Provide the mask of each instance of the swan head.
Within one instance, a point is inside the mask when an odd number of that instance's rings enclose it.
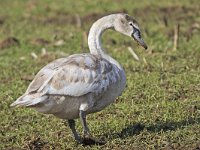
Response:
[[[127,14],[118,14],[118,17],[115,18],[114,23],[114,29],[119,32],[123,34],[131,37],[140,45],[146,49],[147,49],[147,45],[146,44],[142,38],[141,36],[141,32],[138,25],[137,21],[131,17]]]

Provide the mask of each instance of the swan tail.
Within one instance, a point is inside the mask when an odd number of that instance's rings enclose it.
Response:
[[[44,95],[42,96],[38,93],[34,93],[36,94],[25,94],[20,97],[14,102],[9,106],[14,107],[20,107],[18,106],[30,107],[35,105],[43,101],[48,97]]]

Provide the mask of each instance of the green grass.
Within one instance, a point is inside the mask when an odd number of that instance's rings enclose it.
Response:
[[[195,28],[192,26],[200,25],[200,4],[199,0],[166,1],[162,0],[149,1],[139,0],[132,1],[132,0],[91,1],[87,0],[77,1],[73,0],[61,0],[55,1],[51,0],[37,1],[31,0],[27,1],[23,0],[0,0],[0,18],[3,22],[0,26],[0,39],[2,40],[8,37],[16,37],[20,42],[20,46],[13,46],[9,48],[0,49],[0,149],[32,149],[36,148],[47,149],[196,149],[200,147],[200,58],[199,27]],[[64,124],[61,120],[49,115],[43,115],[31,109],[12,109],[8,106],[21,95],[24,93],[30,81],[24,80],[24,76],[33,76],[47,63],[57,58],[62,57],[60,52],[64,52],[68,55],[75,53],[88,52],[87,44],[83,34],[88,32],[89,28],[94,21],[100,16],[114,12],[120,12],[126,10],[129,14],[137,19],[143,31],[143,36],[149,47],[149,51],[145,51],[141,48],[137,46],[133,40],[120,34],[110,31],[104,34],[103,39],[103,43],[109,54],[119,61],[125,69],[127,77],[127,86],[121,97],[118,98],[115,103],[98,113],[89,115],[88,120],[89,126],[93,135],[99,138],[102,137],[108,141],[105,145],[82,146],[75,143],[68,128]],[[46,39],[52,43],[61,39],[65,41],[64,45],[57,47],[52,44],[43,46],[31,44],[31,41],[38,38]],[[173,50],[173,43],[174,27],[180,23],[179,45],[176,51]],[[136,62],[126,48],[129,46],[133,47],[140,57],[140,61]],[[82,20],[82,27],[77,26],[75,17],[78,14]],[[43,57],[41,55],[41,50],[44,46],[50,55]],[[31,58],[31,51],[40,56],[36,59]],[[79,131],[83,130],[78,120],[77,125]],[[167,25],[165,25],[163,18],[167,18]]]

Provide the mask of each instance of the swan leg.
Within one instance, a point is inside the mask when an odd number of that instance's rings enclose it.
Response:
[[[76,130],[75,125],[75,120],[71,119],[69,121],[68,119],[68,124],[70,128],[72,131],[73,135],[75,139],[78,143],[82,143],[82,141]]]
[[[86,113],[82,110],[80,110],[79,114],[82,126],[83,126],[84,136],[83,134],[84,138],[90,135],[89,133],[89,129],[86,122]]]
[[[80,118],[83,128],[84,133],[83,136],[83,141],[82,143],[86,145],[90,145],[97,144],[102,145],[106,143],[106,142],[99,140],[95,138],[90,135],[89,129],[87,125],[86,119],[86,115],[85,111],[81,110],[80,110],[79,114]]]

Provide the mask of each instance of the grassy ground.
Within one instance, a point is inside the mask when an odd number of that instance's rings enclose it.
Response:
[[[0,0],[0,37],[1,41],[0,46],[0,137],[0,149],[195,149],[200,148],[200,53],[200,45],[199,41],[200,29],[200,4],[199,0],[166,1],[156,0],[152,2],[141,0],[130,0],[94,1],[84,0],[80,1],[70,0],[60,0],[56,1],[50,0],[39,1],[31,0],[27,1],[23,0]],[[78,145],[73,141],[70,130],[66,127],[62,121],[50,115],[44,115],[30,109],[12,109],[8,106],[25,91],[30,81],[40,68],[49,62],[57,58],[66,56],[75,53],[88,52],[86,41],[86,36],[90,26],[98,17],[115,12],[126,12],[137,19],[142,29],[144,38],[149,46],[149,50],[145,51],[140,48],[130,39],[112,31],[105,33],[103,37],[103,42],[109,53],[123,65],[127,75],[127,87],[122,96],[117,99],[115,103],[111,105],[101,112],[87,116],[91,132],[98,138],[102,137],[108,141],[105,145],[99,146],[100,145],[86,146]],[[173,50],[173,44],[174,28],[179,24],[180,26],[179,43],[177,50]],[[132,56],[127,49],[128,46],[133,47],[141,59],[139,62],[134,61]],[[82,128],[78,120],[77,127],[81,132]],[[42,48],[46,49],[47,53],[42,52]],[[33,57],[37,54],[37,58]]]

